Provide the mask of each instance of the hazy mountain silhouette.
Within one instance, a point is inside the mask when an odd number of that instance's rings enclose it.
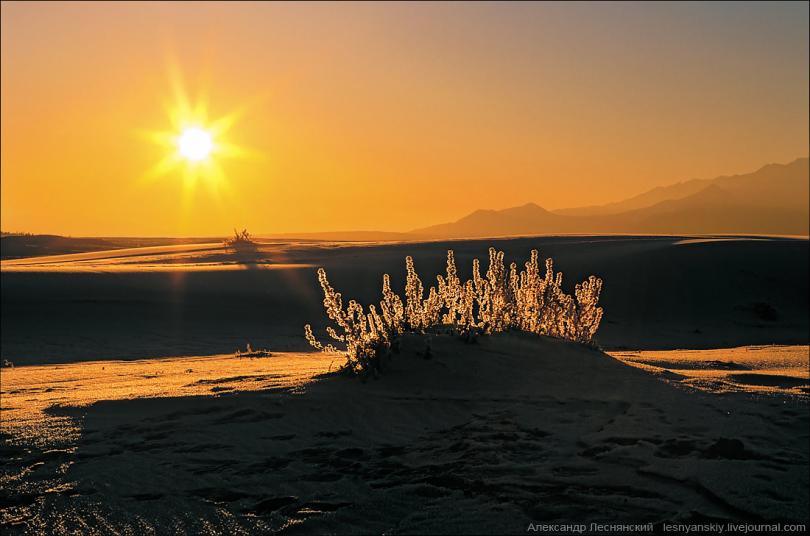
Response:
[[[538,228],[549,228],[558,229],[570,224],[571,218],[552,213],[533,203],[529,203],[523,206],[499,210],[478,210],[453,223],[441,224],[413,231],[414,234],[443,237],[476,236],[488,236],[506,234],[531,234],[537,232]]]
[[[693,180],[655,189],[622,202],[602,206],[551,212],[533,203],[503,210],[478,210],[455,222],[414,230],[414,234],[438,238],[450,238],[565,233],[599,234],[604,233],[702,234],[723,233],[778,234],[807,235],[810,216],[808,205],[810,178],[807,158],[800,158],[788,164],[769,164],[752,173],[705,180]]]
[[[658,187],[643,193],[621,201],[607,204],[563,209],[559,209],[552,212],[560,215],[575,216],[595,216],[615,214],[648,207],[663,201],[681,199],[699,192],[707,187],[713,181],[709,179],[693,179],[667,186]]]

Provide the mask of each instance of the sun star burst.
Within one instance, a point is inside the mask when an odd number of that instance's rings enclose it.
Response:
[[[222,189],[228,190],[228,181],[222,165],[223,160],[248,156],[248,150],[228,141],[227,136],[232,127],[244,112],[244,106],[219,118],[210,119],[208,99],[201,95],[193,102],[188,96],[177,69],[170,69],[170,77],[173,97],[165,100],[164,106],[170,127],[164,130],[145,131],[145,137],[165,150],[165,155],[144,174],[144,180],[151,181],[179,173],[183,179],[184,189],[187,193],[194,189],[198,184],[205,184],[211,193],[217,196]]]

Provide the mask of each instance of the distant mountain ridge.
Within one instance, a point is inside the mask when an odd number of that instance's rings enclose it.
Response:
[[[807,158],[800,158],[788,164],[769,164],[752,173],[708,179],[697,179],[654,189],[621,202],[598,206],[549,211],[534,203],[501,210],[478,210],[456,221],[414,230],[411,234],[435,238],[455,238],[566,233],[598,234],[605,233],[684,234],[740,233],[807,235],[810,224],[810,175]]]
[[[808,157],[803,157],[786,164],[769,164],[751,173],[707,179],[695,179],[652,189],[623,201],[601,205],[550,211],[533,202],[501,210],[479,209],[456,221],[413,230],[409,232],[345,231],[284,233],[256,233],[259,238],[278,240],[302,240],[364,242],[387,242],[550,234],[723,234],[809,235],[810,231],[810,174]],[[2,232],[2,258],[7,259],[49,254],[71,253],[175,243],[218,241],[222,238],[74,238],[51,235],[32,235]]]
[[[648,207],[663,201],[679,199],[695,194],[704,189],[711,183],[712,179],[693,179],[666,186],[660,186],[622,201],[599,205],[553,210],[556,214],[572,216],[589,216],[614,214]]]

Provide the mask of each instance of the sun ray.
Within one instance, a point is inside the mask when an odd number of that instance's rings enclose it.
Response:
[[[146,171],[142,176],[143,182],[153,182],[169,173],[176,168],[180,162],[179,158],[176,154],[172,153],[165,156],[153,166]]]

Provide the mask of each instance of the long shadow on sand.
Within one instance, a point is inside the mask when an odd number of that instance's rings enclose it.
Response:
[[[58,460],[74,462],[61,478],[70,491],[37,496],[31,522],[45,530],[100,526],[117,529],[235,532],[239,530],[292,533],[525,533],[530,522],[569,523],[807,520],[808,514],[808,408],[805,402],[776,397],[756,399],[743,395],[715,395],[684,391],[597,351],[561,341],[505,333],[469,346],[447,336],[433,339],[433,360],[420,357],[424,341],[408,337],[380,379],[365,381],[332,375],[299,388],[215,396],[106,402],[60,412],[81,419],[82,432],[75,451]]]

